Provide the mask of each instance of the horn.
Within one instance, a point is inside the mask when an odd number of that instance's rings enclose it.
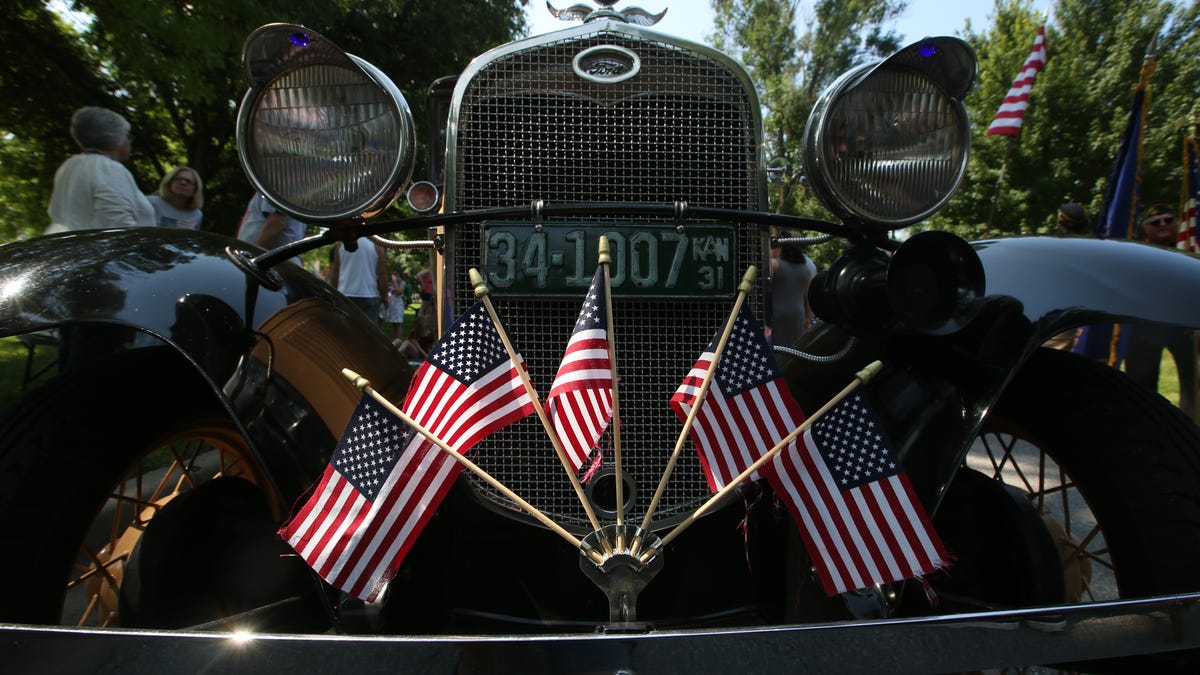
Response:
[[[838,325],[853,334],[863,335],[877,332],[893,325],[893,313],[885,293],[888,263],[887,253],[873,247],[859,246],[848,250],[826,270],[819,272],[810,283],[808,294],[810,305],[815,314],[824,320]]]
[[[943,335],[955,332],[967,324],[977,314],[985,288],[985,276],[982,264],[973,247],[956,235],[940,231],[927,231],[915,235],[902,244],[893,255],[887,270],[886,291],[897,323],[907,329],[934,335]]]

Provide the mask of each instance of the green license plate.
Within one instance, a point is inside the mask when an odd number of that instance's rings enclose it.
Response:
[[[734,261],[736,251],[734,229],[728,225],[688,225],[680,232],[674,225],[546,223],[541,229],[531,223],[493,222],[484,224],[483,248],[484,272],[490,291],[497,295],[578,295],[588,287],[596,270],[600,235],[608,237],[611,255],[610,273],[613,296],[631,297],[732,297],[740,280]]]

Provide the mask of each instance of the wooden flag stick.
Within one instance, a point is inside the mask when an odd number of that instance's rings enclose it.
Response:
[[[507,335],[489,297],[489,291],[481,274],[474,268],[470,268],[469,273],[476,297],[482,301],[513,363],[517,365],[518,373],[545,430],[595,531],[601,532],[601,526],[583,491],[582,487],[538,397],[525,369],[518,364],[518,356]],[[600,539],[606,550],[606,555],[612,552],[607,548],[607,539],[601,534]]]
[[[430,431],[415,421],[371,387],[369,381],[350,369],[343,368],[342,373],[355,387],[368,394],[405,423],[427,438],[441,450],[467,469],[474,473],[515,503],[540,522],[572,544],[577,549],[583,549],[581,541],[568,532],[535,507],[527,502],[462,454],[456,451]],[[603,558],[596,558],[596,562],[603,563]]]
[[[612,420],[614,455],[616,511],[616,522],[619,527],[624,524],[625,510],[622,465],[621,423],[618,386],[619,381],[615,348],[615,325],[613,319],[610,270],[611,254],[608,238],[602,235],[599,239],[599,253],[598,262],[603,268],[605,289],[607,334],[607,347],[611,376]],[[622,537],[623,528],[618,527],[617,550],[624,549]]]
[[[661,539],[661,544],[664,546],[674,539],[759,469],[773,458],[785,447],[792,442],[815,422],[862,384],[868,382],[878,374],[882,367],[881,361],[874,361],[857,373],[855,379],[787,436],[722,488]]]
[[[753,265],[748,267],[738,287],[738,292],[733,309],[727,321],[701,385],[681,431],[675,447],[668,461],[643,520],[639,531],[645,531],[649,526],[650,521],[658,506],[688,435],[709,388],[720,359],[746,297],[752,288],[753,282],[756,276],[756,269]],[[640,536],[632,548],[632,553],[636,555],[640,542]]]

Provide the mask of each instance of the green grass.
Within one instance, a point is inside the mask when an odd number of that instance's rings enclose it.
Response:
[[[0,410],[6,409],[20,398],[22,391],[22,385],[28,353],[24,345],[16,337],[0,338]],[[32,372],[36,373],[40,369],[51,364],[57,357],[57,348],[40,346],[36,349]],[[57,370],[51,367],[41,378],[51,377]]]
[[[1169,351],[1163,350],[1158,383],[1158,392],[1173,404],[1179,405],[1180,400],[1179,396],[1180,388],[1180,384],[1175,362]]]

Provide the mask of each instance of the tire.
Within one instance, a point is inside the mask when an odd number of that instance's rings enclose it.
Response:
[[[185,362],[167,348],[148,348],[122,354],[53,379],[0,418],[0,549],[9,552],[0,562],[0,574],[12,582],[0,597],[0,621],[95,626],[135,625],[176,628],[218,620],[270,601],[259,598],[230,598],[227,589],[247,585],[247,578],[232,579],[225,571],[239,566],[252,582],[245,555],[279,559],[269,484],[248,445],[217,400]],[[153,571],[168,579],[174,593],[154,593],[168,582],[157,582]],[[195,598],[216,599],[198,611]]]
[[[1200,569],[1200,428],[1159,395],[1142,389],[1120,372],[1069,353],[1041,348],[1017,375],[988,418],[979,442],[968,456],[968,466],[1006,484],[1025,496],[1038,512],[1057,548],[1064,593],[1059,602],[1084,602],[1163,595],[1200,590],[1195,570]],[[1152,662],[1155,671],[1187,669],[1196,664],[1197,653],[1164,654]],[[1101,669],[1151,666],[1122,661],[1106,663]],[[1086,509],[1071,500],[1080,496]]]

